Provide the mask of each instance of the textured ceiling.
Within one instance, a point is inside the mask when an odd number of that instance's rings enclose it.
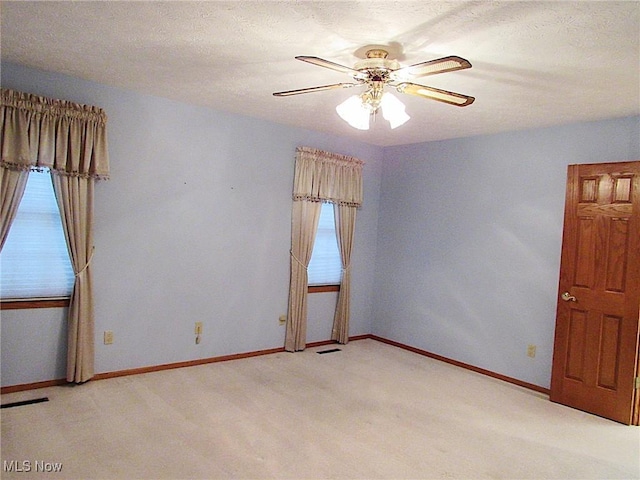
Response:
[[[331,1],[70,2],[1,1],[1,56],[6,61],[66,74],[114,86],[314,130],[346,136],[376,145],[395,145],[640,114],[640,3],[636,1],[603,1],[515,2],[371,1]],[[326,91],[278,99],[271,92],[349,81],[350,76],[295,60],[296,55],[318,56],[350,67],[362,56],[365,45],[388,45],[401,64],[411,64],[454,54],[468,59],[474,68],[417,79],[418,83],[475,96],[475,104],[461,108],[398,93],[412,119],[394,131],[380,118],[368,132],[352,129],[336,115],[335,106],[355,91],[351,89]]]

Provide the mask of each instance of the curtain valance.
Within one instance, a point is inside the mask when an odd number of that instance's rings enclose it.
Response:
[[[48,168],[58,174],[75,177],[108,179],[109,175],[109,164],[106,127],[107,117],[102,108],[73,103],[68,101],[53,99],[7,89],[0,89],[0,150],[1,154],[0,167],[11,170],[24,170]]]
[[[296,163],[293,196],[294,200],[302,200],[333,203],[339,205],[358,206],[362,204],[363,191],[362,182],[362,173],[363,161],[353,157],[323,151],[307,147],[297,147],[296,152]]]

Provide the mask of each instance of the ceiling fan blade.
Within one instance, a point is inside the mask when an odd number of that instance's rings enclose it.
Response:
[[[457,56],[449,56],[438,59],[411,65],[400,68],[391,72],[391,77],[396,80],[400,80],[412,78],[432,75],[460,70],[464,69],[471,68],[471,63],[467,60]]]
[[[396,87],[399,92],[419,96],[425,98],[431,99],[457,106],[462,107],[472,104],[476,98],[473,97],[457,93],[407,82],[398,84]]]
[[[335,63],[318,57],[312,56],[296,56],[295,58],[299,60],[319,66],[331,69],[342,73],[346,73],[356,78],[361,78],[363,79],[367,77],[359,71],[352,68]]]
[[[301,94],[314,92],[334,89],[343,88],[347,88],[359,85],[354,83],[336,83],[338,84],[333,84],[306,88],[286,91],[274,92],[273,95],[276,96],[288,96]]]

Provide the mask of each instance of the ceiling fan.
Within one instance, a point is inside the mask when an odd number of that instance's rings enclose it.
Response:
[[[389,59],[387,50],[380,48],[373,48],[366,51],[366,58],[356,63],[353,69],[315,56],[296,56],[295,59],[351,75],[354,81],[349,83],[339,83],[273,93],[274,96],[283,97],[320,91],[361,86],[366,86],[366,91],[354,99],[354,97],[337,108],[339,114],[353,126],[360,129],[340,112],[339,108],[351,101],[350,108],[363,108],[367,111],[366,130],[368,127],[368,114],[375,114],[380,106],[386,119],[385,106],[390,111],[394,108],[389,102],[389,95],[384,92],[384,86],[394,87],[398,92],[434,100],[461,107],[474,103],[475,97],[409,82],[413,78],[427,76],[471,68],[470,62],[458,56],[450,56],[402,67],[396,60]],[[404,113],[404,105],[392,96],[396,111],[399,107],[405,117],[401,124],[410,118]],[[362,125],[364,113],[360,112],[360,125]],[[395,123],[391,121],[393,129]]]

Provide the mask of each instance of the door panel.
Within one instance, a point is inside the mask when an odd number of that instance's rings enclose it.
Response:
[[[587,329],[586,312],[575,309],[571,311],[569,323],[567,359],[566,364],[565,377],[581,382],[585,381],[584,374],[584,370],[587,340]]]
[[[600,346],[598,354],[599,367],[597,385],[602,388],[607,388],[611,390],[616,390],[618,383],[617,367],[620,361],[620,348],[621,344],[620,340],[622,318],[608,315],[604,315],[600,325],[601,337]]]
[[[639,403],[636,398],[635,380],[639,360],[638,343],[640,300],[640,161],[592,165],[571,165],[568,172],[563,241],[551,387],[551,400],[624,423],[637,422]]]
[[[595,227],[593,218],[579,218],[578,229],[578,247],[576,252],[577,258],[581,260],[576,263],[575,276],[573,284],[578,287],[592,288],[593,284],[593,278],[595,259]]]
[[[623,293],[625,288],[626,260],[629,254],[628,223],[626,219],[615,218],[611,221],[608,234],[607,269],[606,267],[605,289],[610,292],[616,292]]]

